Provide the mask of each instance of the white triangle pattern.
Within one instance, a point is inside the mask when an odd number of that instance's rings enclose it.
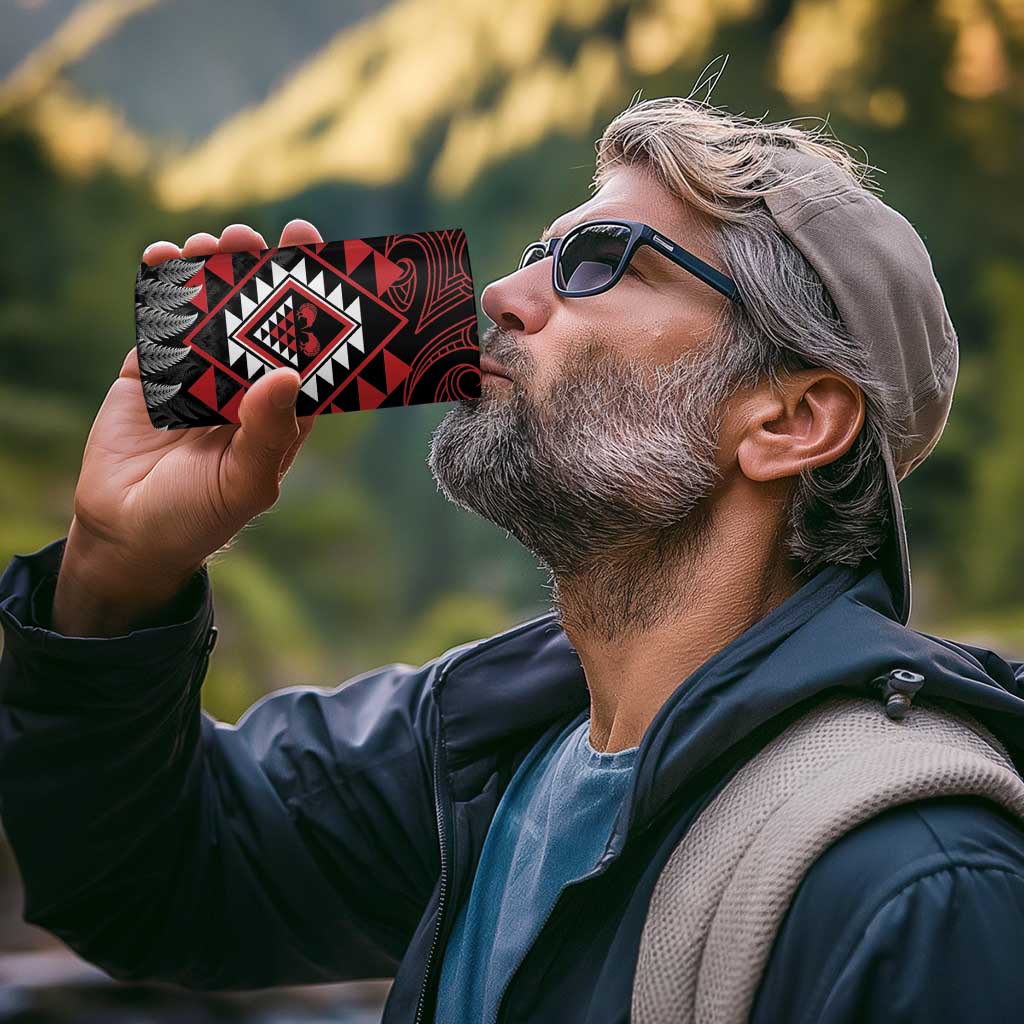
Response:
[[[265,363],[241,345],[232,339],[228,339],[229,365],[234,365],[243,355],[245,359],[245,374],[251,380],[260,370],[265,368]]]
[[[333,361],[337,361],[340,366],[347,370],[349,369],[347,342],[342,344],[332,354],[302,386],[301,390],[316,401],[320,401],[319,386],[319,381],[323,381],[329,389],[333,389],[335,385]]]
[[[228,335],[229,363],[234,364],[243,354],[246,358],[246,372],[250,379],[268,365],[235,341],[232,337],[246,319],[290,276],[300,282],[355,322],[356,328],[346,339],[302,386],[301,390],[318,402],[319,398],[318,380],[333,389],[335,380],[333,361],[346,370],[350,369],[348,346],[349,342],[361,352],[365,351],[362,330],[362,314],[358,295],[346,306],[342,286],[340,282],[328,294],[323,271],[319,270],[310,281],[304,256],[288,271],[275,261],[270,260],[271,284],[258,275],[254,279],[256,301],[243,291],[239,293],[241,318],[225,308],[224,314],[226,331]],[[256,337],[278,355],[298,367],[298,357],[287,346],[277,343],[270,335],[270,329],[288,310],[294,308],[294,295],[288,295],[277,309],[257,330]]]
[[[225,309],[225,320],[229,335],[234,332],[277,287],[289,277],[296,279],[359,324],[363,322],[358,294],[346,307],[341,283],[337,284],[328,296],[322,269],[310,281],[304,257],[290,270],[286,270],[274,261],[270,261],[272,286],[258,275],[254,278],[256,293],[255,301],[243,290],[240,294],[241,319]],[[294,295],[287,295],[277,312],[282,313],[285,307],[294,309]]]

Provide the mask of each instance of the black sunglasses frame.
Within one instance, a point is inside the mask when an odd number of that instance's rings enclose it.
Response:
[[[533,242],[524,249],[518,269],[523,269],[529,254],[539,251],[541,259],[552,256],[552,284],[556,293],[565,297],[583,297],[599,294],[610,289],[622,278],[633,256],[641,245],[648,245],[676,264],[733,301],[740,301],[739,291],[734,281],[682,246],[664,236],[643,222],[617,219],[598,219],[578,224],[563,236],[549,238],[546,242]],[[606,282],[593,288],[583,290],[561,287],[558,278],[558,263],[565,243],[582,230],[596,225],[613,225],[629,227],[630,234],[622,257],[611,278]]]

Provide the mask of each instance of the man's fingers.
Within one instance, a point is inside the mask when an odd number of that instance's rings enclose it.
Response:
[[[219,239],[209,232],[199,232],[191,235],[186,241],[182,249],[182,255],[186,257],[201,257],[216,254],[219,250]]]
[[[267,244],[262,235],[248,225],[235,223],[228,226],[222,231],[219,241],[220,252],[234,252],[249,251],[268,248]]]
[[[182,254],[178,246],[171,242],[162,240],[150,244],[143,252],[142,259],[148,266],[155,266],[171,258],[179,258]]]
[[[144,250],[142,260],[149,266],[155,266],[171,258],[208,256],[220,252],[235,252],[252,251],[269,248],[264,236],[248,225],[237,223],[225,226],[219,237],[207,232],[198,232],[189,236],[182,248],[172,242],[163,240],[152,243]],[[323,242],[322,236],[316,227],[305,219],[297,218],[289,222],[282,231],[279,246],[290,246]]]
[[[280,247],[317,243],[324,241],[317,228],[309,222],[300,218],[289,221],[282,232],[279,243]]]
[[[225,489],[255,507],[250,514],[256,514],[277,500],[281,463],[301,433],[295,412],[295,404],[299,382],[299,373],[289,368],[279,368],[260,378],[246,393],[239,408],[240,427],[231,438],[226,466]]]

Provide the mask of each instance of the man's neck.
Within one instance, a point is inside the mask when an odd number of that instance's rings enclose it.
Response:
[[[773,537],[761,536],[758,529],[738,519],[733,523],[717,521],[707,528],[699,549],[679,552],[674,560],[658,560],[662,553],[649,548],[642,557],[610,557],[586,577],[555,581],[556,605],[563,628],[581,660],[590,693],[590,742],[597,751],[617,751],[638,745],[657,712],[679,684],[707,660],[794,593],[806,581],[796,579]]]

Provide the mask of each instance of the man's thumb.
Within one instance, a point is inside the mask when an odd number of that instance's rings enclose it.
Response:
[[[295,406],[300,380],[298,373],[290,368],[278,368],[262,378],[247,391],[239,408],[240,428],[231,439],[232,471],[244,479],[231,480],[232,486],[239,486],[246,494],[256,494],[270,501],[275,500],[279,481],[279,469],[283,458],[299,435],[299,425],[296,417]]]
[[[271,395],[271,401],[279,410],[286,411],[295,409],[297,394],[300,383],[300,379],[297,371],[285,369],[268,374],[276,379],[268,386],[272,388]]]

